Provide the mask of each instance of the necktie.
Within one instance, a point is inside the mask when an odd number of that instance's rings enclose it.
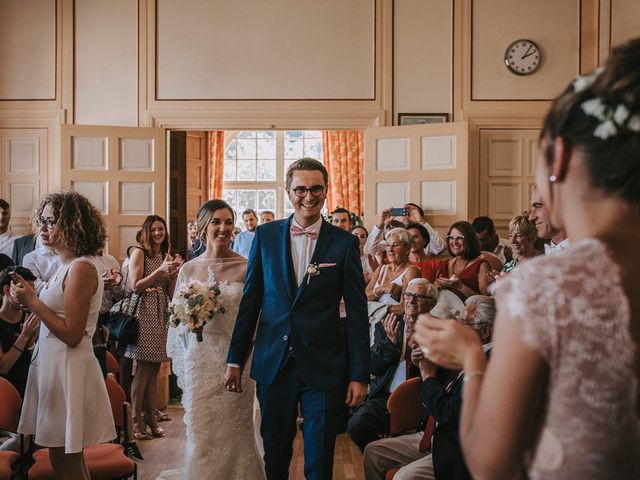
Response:
[[[425,421],[424,433],[419,445],[419,451],[422,453],[428,452],[431,448],[431,439],[436,426],[435,418],[430,414],[426,422]],[[454,378],[445,389],[447,394],[451,392],[452,388],[461,376],[459,373]]]
[[[294,225],[290,225],[290,231],[293,236],[305,235],[312,239],[316,239],[317,237],[317,232],[314,231],[307,228],[301,228]]]

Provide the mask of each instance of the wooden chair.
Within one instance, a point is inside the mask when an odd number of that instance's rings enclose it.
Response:
[[[0,377],[0,430],[8,431],[13,433],[17,432],[21,409],[22,401],[20,394],[10,382],[4,378]],[[20,459],[21,455],[15,452],[7,451],[0,451],[0,480],[10,480],[12,477],[12,466]],[[22,452],[22,435],[20,441],[20,449]],[[21,477],[23,471],[21,463],[20,468]]]
[[[111,480],[132,478],[137,479],[137,464],[124,454],[124,447],[119,443],[109,443],[89,446],[84,449],[84,457],[91,476],[92,480]],[[126,399],[124,391],[110,375],[105,380],[118,436],[120,439],[120,433],[124,430],[124,438],[127,439],[127,423],[125,415],[125,404]],[[28,472],[30,480],[56,480],[50,461],[48,449],[41,449],[34,453],[33,458],[35,462]]]
[[[398,436],[416,432],[424,415],[425,409],[421,401],[420,391],[422,382],[420,378],[413,378],[402,383],[393,391],[388,399],[387,404],[388,415],[387,430],[388,436]],[[393,467],[385,473],[385,480],[392,480],[400,468],[398,467]]]
[[[113,374],[117,379],[117,375],[119,370],[119,365],[117,360],[113,354],[107,350],[106,349],[105,354],[107,372]]]
[[[421,402],[420,392],[422,382],[420,378],[416,377],[408,380],[400,384],[390,395],[387,402],[388,419],[387,426],[387,432],[388,436],[397,436],[409,433],[413,433],[417,431],[424,414],[425,409]]]

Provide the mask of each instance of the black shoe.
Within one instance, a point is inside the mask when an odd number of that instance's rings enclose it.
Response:
[[[135,462],[140,462],[144,460],[144,459],[136,443],[137,442],[125,442],[125,454]]]

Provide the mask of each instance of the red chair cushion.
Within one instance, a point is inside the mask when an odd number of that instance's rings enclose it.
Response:
[[[9,451],[0,451],[0,480],[10,480],[12,472],[12,464],[19,459],[18,453]]]
[[[122,445],[114,444],[101,444],[88,447],[84,449],[84,453],[85,461],[90,472],[92,480],[108,480],[133,475],[136,467],[134,462],[124,455],[124,449]],[[42,449],[35,452],[33,456],[35,462],[33,466],[29,469],[28,474],[30,480],[54,480],[53,470],[50,462],[48,449]]]
[[[393,480],[395,474],[401,469],[397,467],[394,467],[392,468],[386,472],[385,479],[386,480]]]

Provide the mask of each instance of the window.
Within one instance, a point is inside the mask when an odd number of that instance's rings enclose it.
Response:
[[[224,177],[223,198],[235,209],[239,216],[248,207],[260,212],[267,210],[275,211],[276,218],[283,218],[294,212],[286,193],[286,171],[293,161],[303,157],[311,157],[323,162],[322,131],[298,131],[236,131],[226,132],[226,143],[224,157]],[[237,218],[237,226],[243,226],[242,218]]]

